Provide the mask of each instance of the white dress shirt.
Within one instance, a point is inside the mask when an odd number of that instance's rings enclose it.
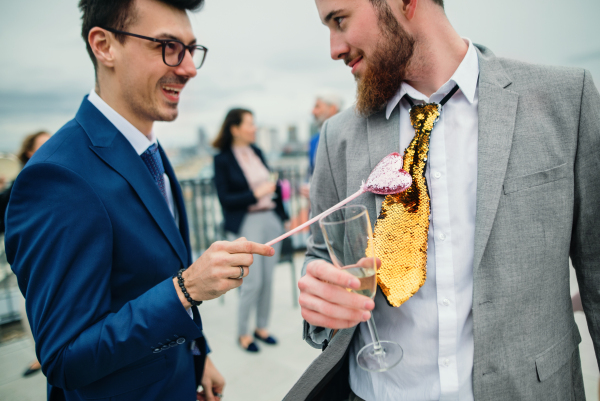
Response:
[[[473,368],[473,322],[472,317],[473,269],[477,176],[478,115],[478,88],[479,66],[476,50],[470,40],[464,39],[468,44],[468,52],[450,80],[429,98],[405,83],[387,104],[386,115],[388,119],[395,107],[400,107],[400,148],[403,152],[413,139],[415,131],[410,122],[408,101],[402,97],[407,93],[416,104],[423,102],[439,102],[456,84],[461,89],[443,106],[441,115],[431,134],[429,155],[426,170],[426,178],[431,200],[431,213],[428,242],[426,283],[414,296],[398,308],[390,307],[380,290],[376,295],[374,317],[381,339],[398,342],[404,350],[404,359],[394,368],[384,373],[368,373],[357,367],[356,356],[362,344],[372,342],[365,322],[360,325],[360,335],[355,338],[350,350],[350,386],[356,394],[367,401],[473,400],[472,376]],[[398,150],[390,147],[390,152]]]
[[[134,126],[111,107],[92,89],[87,99],[119,130],[132,146],[139,156],[143,153],[153,144],[157,144],[157,140],[153,131],[151,131],[149,137],[145,135]],[[171,188],[169,177],[164,173],[165,188],[168,201],[168,205],[178,227],[179,225],[176,209]]]

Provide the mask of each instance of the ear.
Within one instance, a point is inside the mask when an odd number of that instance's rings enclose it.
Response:
[[[417,9],[418,1],[420,0],[401,0],[401,11],[405,18],[410,21],[414,18]]]
[[[113,47],[115,41],[114,36],[110,35],[107,31],[98,27],[93,27],[88,34],[88,41],[98,63],[108,67],[114,67],[114,51]]]
[[[230,131],[233,137],[237,137],[239,133],[240,127],[235,125],[231,125],[230,127]]]

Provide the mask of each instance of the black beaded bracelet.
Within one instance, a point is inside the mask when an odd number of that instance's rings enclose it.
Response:
[[[182,269],[178,271],[177,275],[178,283],[185,297],[192,306],[199,306],[204,301],[197,301],[193,300],[187,291],[184,285],[184,279],[182,275],[182,273],[187,269]]]

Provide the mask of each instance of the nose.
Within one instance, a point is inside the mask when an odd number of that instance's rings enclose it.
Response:
[[[330,30],[330,55],[333,60],[345,59],[344,58],[350,51],[349,47],[340,34],[334,30]]]
[[[184,58],[180,64],[176,68],[176,74],[182,76],[189,78],[194,78],[197,74],[197,70],[194,63],[193,58],[189,50],[185,49]]]

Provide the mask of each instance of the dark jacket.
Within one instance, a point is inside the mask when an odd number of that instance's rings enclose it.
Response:
[[[242,223],[247,211],[248,207],[258,202],[251,190],[242,170],[230,147],[214,157],[214,180],[218,195],[222,208],[225,222],[224,229],[227,231],[238,234]],[[278,184],[276,192],[277,196],[274,200],[276,204],[275,212],[283,221],[288,219],[282,203],[281,187]],[[266,167],[269,168],[260,150],[255,146],[251,145],[251,147],[261,160]]]

